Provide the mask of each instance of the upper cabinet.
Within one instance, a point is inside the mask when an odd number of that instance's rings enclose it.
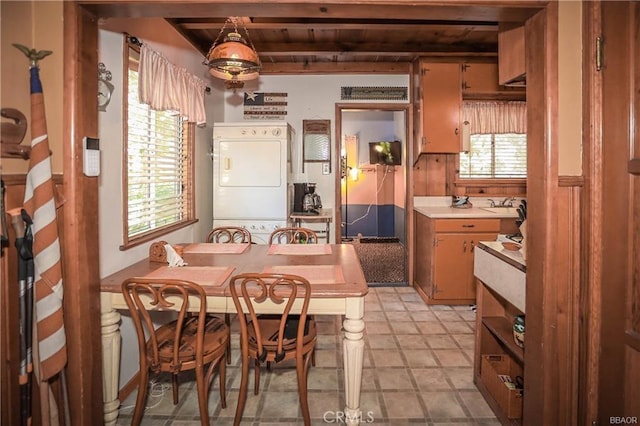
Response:
[[[503,85],[514,86],[526,86],[525,65],[525,35],[523,26],[506,26],[501,24],[498,36],[499,83]]]
[[[498,66],[494,63],[464,63],[462,66],[462,82],[463,98],[470,94],[478,94],[482,95],[500,92],[500,87],[498,83]]]
[[[462,94],[463,100],[524,100],[526,97],[526,88],[523,86],[507,86],[499,84],[499,71],[497,63],[479,63],[472,62],[462,64]]]
[[[526,88],[523,86],[510,87],[499,84],[499,72],[497,63],[464,63],[462,66],[462,97],[466,100],[488,100],[492,99],[513,100],[524,100],[526,97]]]
[[[461,63],[436,63],[420,60],[414,74],[416,81],[416,100],[415,109],[418,125],[415,130],[416,153],[459,153],[461,149],[460,124],[462,99],[461,82]]]
[[[461,123],[462,119],[462,100],[524,100],[526,96],[525,86],[507,87],[499,83],[499,65],[495,63],[451,63],[431,62],[427,59],[419,59],[413,66],[412,76],[414,92],[414,124],[415,158],[424,153],[456,154],[462,151]]]

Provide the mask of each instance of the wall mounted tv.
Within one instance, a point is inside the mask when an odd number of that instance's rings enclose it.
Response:
[[[402,150],[400,141],[386,141],[382,142],[369,142],[369,152],[370,164],[397,165],[402,165]]]

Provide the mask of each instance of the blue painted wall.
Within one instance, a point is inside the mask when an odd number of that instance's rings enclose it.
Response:
[[[395,237],[399,238],[404,243],[405,223],[404,215],[405,209],[392,204],[384,205],[372,205],[352,204],[346,205],[342,204],[342,222],[346,224],[342,229],[342,236],[350,238],[355,237],[360,233],[364,237]]]

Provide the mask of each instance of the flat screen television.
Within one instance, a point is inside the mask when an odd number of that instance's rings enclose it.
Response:
[[[402,165],[402,156],[401,141],[392,141],[386,142],[369,142],[369,150],[370,164],[397,165]]]

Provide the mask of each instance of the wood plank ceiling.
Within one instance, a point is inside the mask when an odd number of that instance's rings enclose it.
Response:
[[[197,1],[129,2],[107,3],[100,1],[89,0],[81,2],[100,17],[163,17],[189,40],[204,56],[218,36],[227,16],[240,16],[263,63],[262,73],[284,73],[289,74],[347,72],[390,72],[405,71],[409,63],[419,56],[475,58],[495,62],[497,55],[497,34],[500,26],[521,23],[541,9],[546,2],[534,1],[506,2],[484,2],[483,6],[475,2],[391,1],[293,2],[283,3],[279,1],[223,1],[205,2]]]

